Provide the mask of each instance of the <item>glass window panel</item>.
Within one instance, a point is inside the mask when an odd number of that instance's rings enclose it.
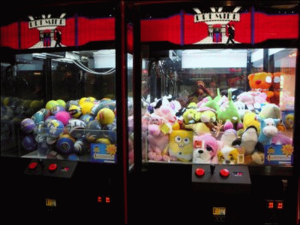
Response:
[[[292,165],[293,149],[292,142],[295,87],[295,71],[297,50],[292,48],[230,49],[196,49],[156,51],[152,52],[144,46],[142,70],[142,90],[143,106],[142,110],[143,126],[143,154],[145,162],[186,163],[219,163],[261,165]],[[267,124],[272,129],[266,129]]]
[[[48,158],[105,163],[116,163],[116,123],[115,110],[116,106],[115,93],[115,49],[95,51],[78,51],[43,53],[21,54],[16,55],[15,64],[1,63],[1,88],[2,103],[1,114],[1,138],[1,154],[19,157],[40,158]]]

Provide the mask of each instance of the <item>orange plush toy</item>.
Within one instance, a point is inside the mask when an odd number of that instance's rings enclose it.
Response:
[[[272,73],[262,72],[257,72],[259,73],[255,73],[248,75],[249,84],[253,92],[254,91],[258,91],[263,92],[267,94],[267,101],[270,102],[270,100],[273,96],[274,94],[273,92],[269,90],[272,85],[273,81],[273,77]]]

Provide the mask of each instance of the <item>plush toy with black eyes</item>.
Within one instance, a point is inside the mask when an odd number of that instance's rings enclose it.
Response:
[[[260,165],[264,163],[264,146],[258,140],[258,130],[257,132],[258,127],[253,123],[253,125],[248,126],[242,134],[241,137],[232,142],[232,146],[239,147],[237,148],[242,148],[244,151],[244,162],[245,164],[256,165]]]
[[[194,149],[193,154],[193,163],[218,163],[217,152],[219,151],[221,144],[210,134],[206,134],[198,136],[194,136],[193,141],[193,145]]]
[[[259,72],[257,73],[249,74],[248,77],[250,87],[252,90],[253,91],[258,91],[262,93],[266,93],[267,97],[266,101],[270,102],[270,99],[274,96],[274,92],[270,90],[271,85],[272,87],[273,79],[273,74],[271,73],[263,72]]]
[[[193,131],[183,130],[179,130],[181,129],[175,130],[173,127],[173,131],[170,133],[169,138],[169,150],[168,148],[169,158],[166,153],[165,151],[163,155],[164,157],[164,161],[176,161],[187,162],[191,162],[193,157]]]
[[[280,121],[280,119],[276,119],[270,118],[263,119],[259,118],[259,120],[261,123],[261,131],[258,138],[258,141],[264,145],[266,145],[271,144],[272,140],[273,137],[277,135],[278,131],[277,127],[276,127],[277,125]]]

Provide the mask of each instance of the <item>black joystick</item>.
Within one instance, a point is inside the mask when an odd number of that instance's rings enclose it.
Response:
[[[213,164],[211,165],[210,166],[210,170],[211,174],[214,174],[215,169],[215,165]]]

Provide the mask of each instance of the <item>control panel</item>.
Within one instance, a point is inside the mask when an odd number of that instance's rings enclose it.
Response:
[[[245,194],[250,193],[251,181],[249,171],[247,165],[222,165],[216,164],[218,165],[212,164],[193,164],[192,169],[192,182],[194,191],[205,192],[225,193],[232,194]]]
[[[33,158],[27,166],[24,172],[24,173],[28,175],[45,176],[54,177],[67,178],[71,178],[76,168],[77,164],[78,163],[74,161],[48,160],[34,160]]]

